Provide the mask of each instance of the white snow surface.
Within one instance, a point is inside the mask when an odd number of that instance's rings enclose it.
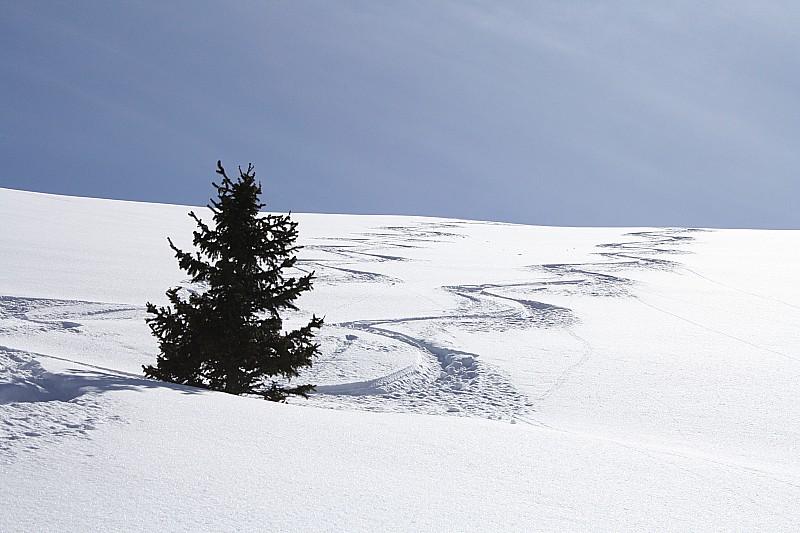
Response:
[[[800,522],[800,231],[695,230],[678,228],[554,228],[418,217],[296,214],[303,246],[298,267],[316,272],[315,290],[302,297],[289,327],[315,314],[326,316],[319,338],[323,353],[302,379],[319,385],[311,399],[279,404],[146,380],[140,367],[153,363],[158,349],[145,323],[145,302],[163,303],[166,288],[188,283],[167,246],[166,237],[189,249],[194,225],[188,207],[67,197],[0,189],[0,531],[799,531]],[[211,218],[206,208],[194,208],[207,222]]]

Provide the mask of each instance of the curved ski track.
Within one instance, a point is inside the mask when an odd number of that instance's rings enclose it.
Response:
[[[438,315],[386,319],[378,318],[333,324],[345,330],[367,332],[412,347],[418,355],[414,363],[396,368],[376,378],[322,386],[311,396],[310,403],[335,408],[417,412],[504,419],[513,419],[531,411],[566,383],[592,356],[592,347],[571,329],[580,320],[573,310],[541,301],[536,295],[557,294],[578,294],[609,297],[628,297],[630,281],[621,274],[626,270],[643,268],[672,269],[676,264],[659,256],[685,252],[675,247],[692,241],[691,230],[663,229],[629,234],[631,241],[601,245],[600,260],[592,263],[530,265],[531,279],[526,282],[444,286],[440,289],[456,295],[461,302],[456,308]],[[441,345],[423,334],[408,331],[410,325],[453,328],[474,332],[499,332],[524,328],[543,328],[560,330],[585,346],[581,354],[552,379],[545,392],[536,398],[528,398],[517,389],[505,373],[482,360],[481,354]],[[349,239],[324,239],[305,248],[322,253],[323,257],[298,261],[316,270],[322,283],[373,283],[377,287],[402,286],[402,280],[367,270],[364,264],[411,260],[402,256],[404,250],[452,241],[464,236],[457,232],[468,223],[422,223],[409,227],[387,227]],[[89,331],[82,323],[101,316],[121,320],[143,320],[143,308],[102,303],[0,296],[0,340],[39,334],[108,335]],[[18,382],[34,380],[29,388],[58,399],[62,393],[45,390],[54,383],[52,376],[31,371],[30,357],[53,355],[13,352],[6,350],[9,368],[19,367]],[[20,388],[16,387],[7,399],[12,404]],[[125,351],[134,348],[120,345]]]
[[[559,294],[580,294],[610,297],[629,297],[630,280],[619,274],[627,270],[647,268],[671,271],[679,264],[655,255],[690,253],[677,247],[692,242],[691,229],[668,228],[626,234],[635,240],[599,245],[604,251],[597,253],[603,260],[582,264],[546,264],[528,266],[529,271],[547,273],[546,278],[517,283],[447,286],[441,288],[458,296],[462,302],[458,309],[435,316],[417,316],[395,319],[363,320],[334,324],[342,328],[367,332],[405,343],[419,350],[420,357],[416,363],[374,379],[319,387],[310,401],[329,407],[386,411],[409,411],[514,420],[531,412],[567,382],[573,374],[591,358],[592,346],[569,328],[580,321],[571,309],[532,299],[529,295],[552,293]],[[533,400],[519,392],[503,372],[482,361],[479,354],[437,345],[429,339],[398,331],[404,325],[421,322],[446,325],[469,331],[502,331],[527,327],[560,329],[584,346],[581,355],[561,372],[543,394]],[[366,234],[343,245],[329,243],[314,246],[346,261],[347,269],[361,280],[385,282],[381,276],[362,269],[365,262],[402,261],[407,259],[382,253],[387,248],[417,247],[462,236],[445,230],[459,225],[421,225],[415,228],[385,228],[382,232]],[[331,268],[341,272],[344,266],[326,261],[308,261],[326,278]]]

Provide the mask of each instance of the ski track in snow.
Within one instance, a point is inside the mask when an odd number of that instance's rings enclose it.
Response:
[[[679,247],[692,241],[691,229],[662,229],[628,234],[630,241],[600,245],[599,260],[591,263],[530,265],[524,268],[532,277],[525,282],[443,286],[439,289],[458,297],[459,305],[450,311],[432,315],[387,319],[365,319],[327,325],[328,331],[347,332],[347,341],[333,355],[363,341],[366,333],[386,346],[367,345],[366,354],[381,350],[388,359],[403,345],[417,355],[399,366],[386,362],[382,375],[319,385],[306,403],[329,408],[471,416],[507,420],[524,419],[558,390],[592,357],[592,346],[570,329],[581,321],[573,310],[537,300],[536,295],[581,295],[611,297],[631,297],[626,270],[647,269],[674,270],[678,264],[662,256],[688,252]],[[145,386],[167,386],[138,376],[74,361],[59,354],[41,354],[10,346],[0,346],[0,410],[3,422],[0,432],[0,455],[7,455],[20,441],[33,448],[40,441],[69,435],[84,436],[102,420],[102,391]],[[538,398],[528,398],[518,390],[504,372],[481,359],[481,355],[442,344],[419,333],[420,326],[455,328],[470,332],[499,332],[520,328],[547,328],[561,331],[583,345],[581,353],[561,370]],[[464,237],[457,231],[468,223],[422,223],[409,227],[388,227],[346,239],[329,239],[305,247],[322,258],[299,260],[299,265],[316,270],[319,284],[368,283],[384,286],[403,284],[402,280],[366,269],[370,264],[411,261],[403,252]],[[85,324],[102,319],[142,323],[145,313],[140,307],[93,302],[0,296],[0,343],[10,344],[42,334],[108,337],[111,333],[95,331]],[[47,373],[36,360],[43,357],[69,361],[76,365],[70,374]],[[325,353],[325,327],[321,339]]]
[[[462,299],[459,308],[441,315],[352,321],[335,325],[346,330],[367,332],[403,342],[419,350],[420,356],[416,364],[408,365],[374,379],[318,387],[309,403],[331,408],[415,412],[512,420],[525,418],[568,381],[592,356],[592,345],[569,328],[581,321],[573,310],[533,299],[537,294],[584,295],[607,297],[633,297],[629,289],[633,282],[624,276],[625,271],[640,269],[675,270],[680,264],[662,256],[689,253],[681,247],[692,242],[694,229],[666,228],[626,234],[635,240],[600,245],[599,261],[590,263],[529,265],[528,271],[544,274],[543,278],[517,283],[446,286],[440,288]],[[556,328],[583,345],[581,355],[558,374],[543,394],[533,399],[519,392],[503,372],[482,361],[480,354],[438,345],[431,340],[401,331],[413,322],[446,325],[468,331],[495,332],[518,328]],[[345,244],[327,243],[312,246],[338,258],[324,261],[306,260],[306,264],[316,269],[320,278],[334,283],[354,280],[387,283],[384,276],[364,270],[364,262],[405,261],[404,257],[378,253],[387,249],[412,248],[462,237],[459,233],[445,230],[461,227],[458,223],[448,224],[421,224],[415,228],[387,228],[381,232],[366,234]],[[356,278],[342,280],[342,271],[349,273]],[[337,261],[346,261],[346,270]]]
[[[535,299],[540,295],[634,298],[655,308],[630,291],[633,283],[624,273],[641,269],[676,270],[682,265],[664,257],[687,253],[694,229],[662,229],[628,234],[630,241],[599,245],[598,262],[530,265],[523,268],[532,278],[524,282],[440,286],[440,290],[456,296],[460,303],[452,310],[426,316],[364,319],[326,325],[323,331],[347,338],[326,356],[340,355],[361,344],[367,357],[380,353],[386,360],[383,374],[320,385],[307,402],[293,399],[293,403],[337,409],[479,417],[525,423],[560,432],[565,431],[538,421],[534,412],[568,382],[594,356],[591,344],[572,330],[581,320],[574,310]],[[0,296],[0,463],[12,462],[16,455],[56,444],[64,439],[86,439],[102,424],[124,424],[105,391],[170,386],[190,394],[192,389],[146,380],[142,376],[80,362],[57,354],[43,354],[5,345],[38,335],[110,335],[92,330],[91,321],[108,320],[142,323],[145,316],[143,307],[80,301]],[[499,332],[520,328],[545,328],[562,332],[583,347],[533,398],[521,393],[503,371],[484,361],[480,353],[472,353],[420,334],[425,327],[435,330],[444,326],[471,332]],[[368,264],[411,261],[401,254],[406,250],[462,237],[448,230],[460,226],[423,224],[414,230],[389,228],[348,240],[332,240],[306,248],[326,253],[326,260],[304,260],[305,265],[318,271],[319,283],[372,283],[377,290],[349,306],[380,295],[381,287],[402,284],[402,280],[367,270]],[[705,461],[796,488],[793,480],[757,468],[699,457]],[[667,460],[684,457],[690,452],[644,448],[622,442],[618,445]],[[64,373],[48,373],[39,362],[45,357],[70,363],[72,368]],[[401,353],[400,344],[416,357],[404,356],[402,365],[391,365],[391,358]]]

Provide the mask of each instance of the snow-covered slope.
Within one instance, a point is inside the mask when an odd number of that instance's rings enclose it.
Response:
[[[153,362],[157,347],[144,322],[144,302],[163,302],[166,288],[186,282],[165,242],[167,235],[188,248],[193,227],[185,207],[54,196],[0,189],[0,531],[181,530],[245,531],[508,530],[800,530],[800,284],[800,231],[556,228],[412,217],[297,214],[303,248],[300,267],[318,273],[315,290],[302,298],[296,321],[313,312],[327,317],[321,336],[323,355],[304,378],[320,385],[311,399],[284,405],[143,380],[140,365]]]

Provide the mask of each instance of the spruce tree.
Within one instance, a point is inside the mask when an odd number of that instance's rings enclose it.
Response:
[[[219,160],[216,172],[222,177],[220,184],[212,183],[219,196],[208,206],[213,213],[214,227],[207,225],[193,212],[188,213],[198,227],[193,236],[194,254],[179,249],[168,239],[180,267],[191,276],[192,289],[172,288],[165,292],[171,305],[159,308],[148,301],[146,310],[154,316],[147,318],[147,323],[158,340],[160,351],[155,366],[143,366],[146,377],[236,394],[255,394],[274,401],[283,401],[291,394],[305,396],[313,389],[312,385],[288,386],[291,379],[298,376],[299,369],[310,366],[320,346],[313,341],[314,330],[319,329],[324,321],[314,316],[304,328],[283,332],[282,310],[296,310],[294,302],[302,293],[312,288],[313,272],[299,277],[288,277],[285,272],[296,264],[297,224],[287,215],[259,215],[264,205],[260,202],[261,186],[256,181],[252,164],[243,172],[240,166],[237,181],[229,179]]]

